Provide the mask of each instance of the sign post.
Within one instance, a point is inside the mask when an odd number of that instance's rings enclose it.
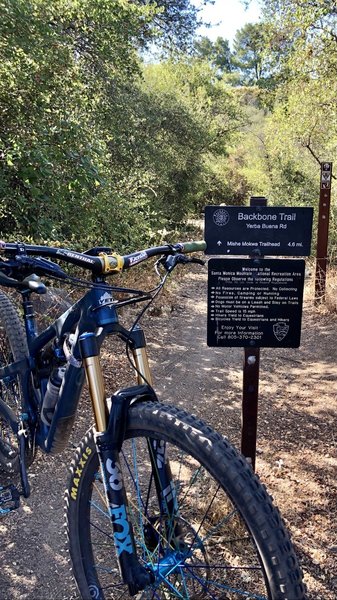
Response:
[[[208,265],[208,292],[207,345],[218,347],[228,347],[239,346],[244,348],[244,354],[241,448],[242,452],[255,468],[260,352],[260,347],[298,347],[300,342],[305,262],[300,259],[265,259],[264,253],[287,256],[303,256],[310,255],[311,233],[313,210],[309,208],[276,208],[264,206],[259,198],[257,204],[249,207],[205,207],[205,238],[207,245],[207,254],[228,255],[222,258],[210,258]],[[250,253],[250,258],[241,258],[245,251]],[[228,254],[242,255],[231,259]]]
[[[331,191],[332,169],[332,162],[325,162],[321,164],[320,191],[317,243],[316,262],[315,293],[315,303],[318,304],[325,301],[327,261],[327,256],[329,225]]]
[[[259,376],[260,354],[260,348],[244,348],[243,383],[242,410],[241,435],[241,452],[251,464],[254,471],[255,470],[258,410]]]
[[[251,463],[252,468],[255,472],[257,431],[258,415],[259,381],[260,348],[254,348],[244,347],[243,379],[242,410],[241,419],[241,452]],[[267,199],[264,197],[251,197],[250,202],[250,206],[267,206]]]

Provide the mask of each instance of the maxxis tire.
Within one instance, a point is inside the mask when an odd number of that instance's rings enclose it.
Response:
[[[127,425],[126,438],[138,436],[153,436],[178,445],[191,456],[196,458],[221,485],[240,514],[258,549],[258,553],[267,583],[267,597],[273,600],[305,600],[306,596],[301,571],[288,534],[279,513],[265,489],[246,461],[226,440],[201,421],[182,410],[156,403],[141,403],[130,408]],[[92,430],[90,430],[79,446],[72,464],[69,485],[66,491],[66,522],[72,567],[81,597],[85,599],[106,597],[90,592],[82,557],[91,552],[91,539],[83,539],[83,529],[87,516],[84,505],[88,498],[89,488],[93,482],[93,474],[98,467],[98,459]],[[219,598],[228,597],[220,593]]]
[[[3,352],[3,346],[1,346],[1,339],[4,334],[6,336],[14,361],[18,361],[24,359],[28,354],[27,344],[23,325],[16,308],[10,298],[0,289],[0,362],[1,366],[5,366],[6,361]],[[0,470],[8,473],[19,472],[19,459],[17,454],[14,459],[8,457],[5,452],[1,452],[4,445],[0,444]],[[21,412],[21,401],[18,405],[11,405],[12,411]],[[22,392],[20,388],[20,382],[18,382],[18,396],[21,396]],[[0,438],[1,436],[1,422],[0,424]],[[6,396],[4,399],[6,403]]]

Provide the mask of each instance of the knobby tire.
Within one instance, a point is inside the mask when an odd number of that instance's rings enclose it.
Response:
[[[136,598],[170,599],[175,598],[193,599],[206,598],[226,600],[243,599],[306,600],[299,564],[279,513],[266,490],[243,457],[222,437],[201,421],[181,410],[156,403],[141,403],[130,407],[125,440],[120,456],[120,461],[128,494],[129,511],[136,540],[138,558],[142,564],[153,569],[157,579],[153,585],[138,594]],[[82,441],[76,452],[66,493],[66,519],[72,568],[81,597],[85,599],[129,598],[128,591],[121,581],[116,560],[111,526],[108,514],[92,429]],[[179,513],[173,526],[179,525],[181,535],[179,553],[170,529],[160,512],[151,474],[147,437],[165,441],[179,505]]]

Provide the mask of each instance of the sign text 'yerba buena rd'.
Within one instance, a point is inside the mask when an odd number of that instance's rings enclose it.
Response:
[[[233,254],[240,255],[253,253],[289,256],[305,256],[310,255],[311,235],[313,212],[312,208],[303,207],[299,208],[273,207],[258,206],[254,207],[237,207],[207,206],[205,210],[205,239],[207,243],[207,255]]]

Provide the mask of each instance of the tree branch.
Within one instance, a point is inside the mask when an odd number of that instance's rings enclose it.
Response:
[[[318,157],[314,152],[310,144],[310,138],[308,142],[305,146],[309,151],[313,157],[318,163],[321,167],[322,163]],[[332,178],[336,180],[337,178],[332,173]]]

